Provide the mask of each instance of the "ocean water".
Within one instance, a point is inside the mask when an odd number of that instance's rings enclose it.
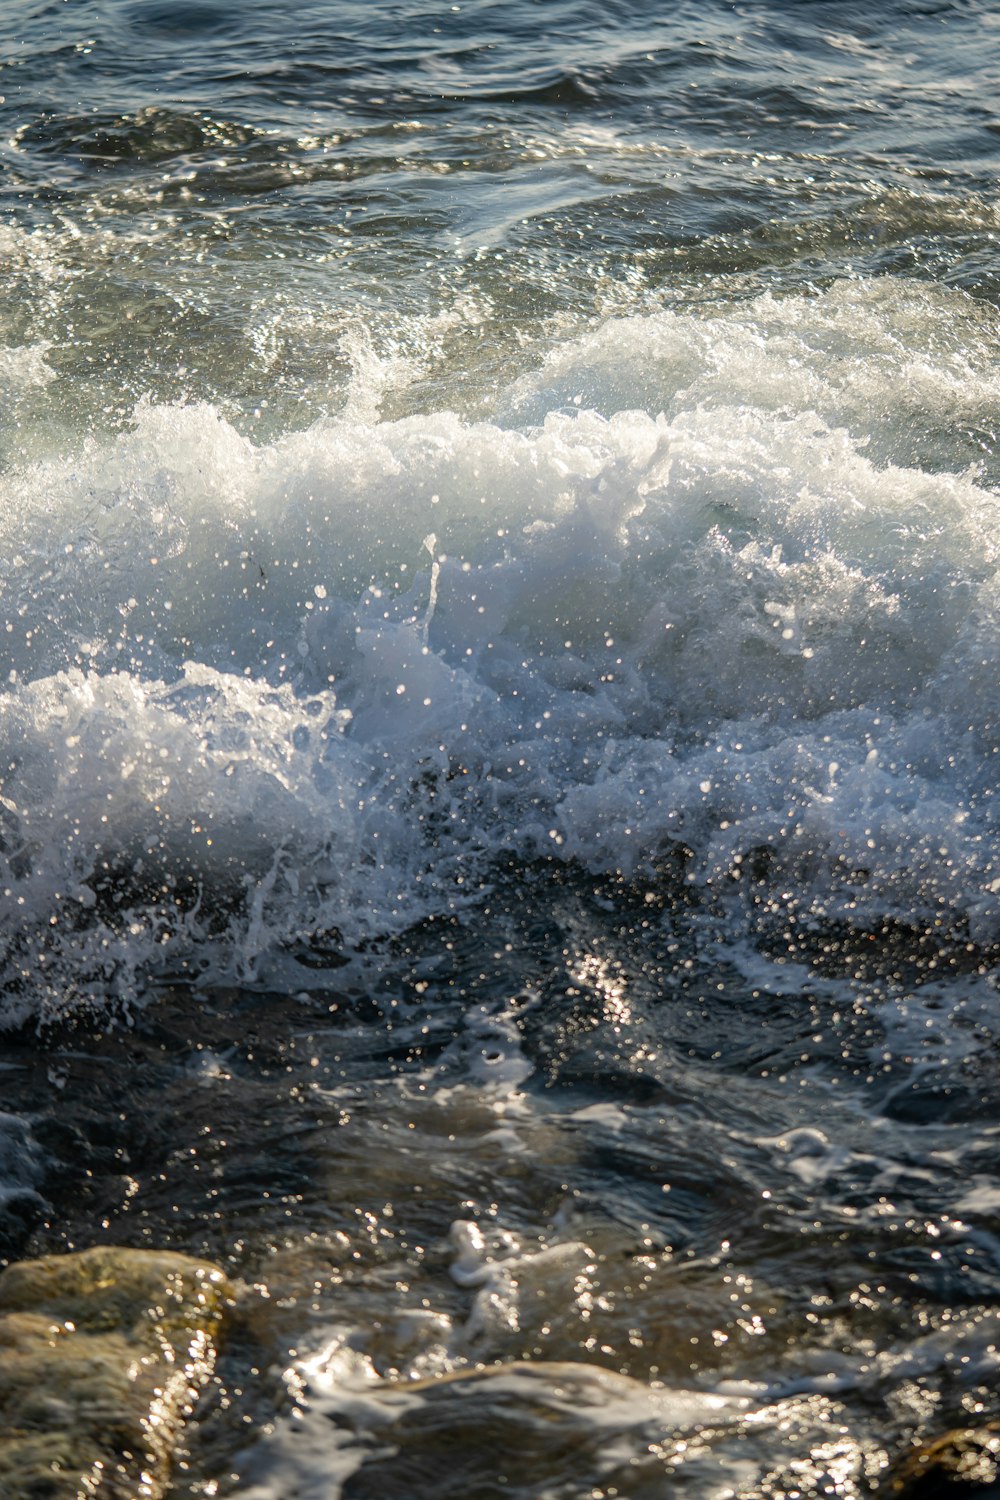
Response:
[[[197,1419],[171,1497],[557,1497],[865,1495],[910,1442],[997,1417],[1000,1270],[998,1144],[1000,421],[1000,9],[982,0],[565,3],[561,0],[298,0],[13,0],[0,19],[0,1175],[5,1255],[97,1241],[173,1244],[222,1259],[259,1303]]]

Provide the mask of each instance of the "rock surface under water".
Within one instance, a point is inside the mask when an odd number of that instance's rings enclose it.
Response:
[[[82,1495],[102,1495],[111,1500],[154,1500],[164,1492],[175,1438],[192,1400],[212,1371],[217,1338],[231,1289],[223,1274],[210,1264],[183,1255],[100,1246],[83,1252],[16,1263],[0,1274],[0,1493],[8,1500],[75,1500]]]
[[[950,1431],[930,1442],[920,1444],[893,1468],[882,1492],[898,1500],[943,1500],[946,1495],[970,1499],[1000,1496],[1000,1423],[991,1422],[979,1427],[962,1428]]]

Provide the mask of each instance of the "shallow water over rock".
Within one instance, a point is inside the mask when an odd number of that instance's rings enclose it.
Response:
[[[983,1018],[993,989],[986,959],[874,934],[862,965],[836,936],[817,952],[753,970],[701,955],[686,907],[651,922],[647,888],[568,877],[560,864],[499,878],[487,912],[429,925],[379,956],[376,980],[347,965],[341,985],[284,996],[246,991],[164,992],[129,1031],[74,1030],[8,1047],[10,1097],[50,1160],[23,1253],[100,1241],[182,1248],[218,1262],[241,1288],[231,1340],[172,1482],[174,1500],[208,1492],[274,1496],[483,1493],[570,1496],[584,1491],[787,1494],[795,1481],[860,1496],[914,1440],[991,1412],[999,1325],[991,1300],[995,1078]],[[842,977],[828,972],[846,961],[858,970],[845,1008]],[[945,1023],[984,1048],[945,1048]]]

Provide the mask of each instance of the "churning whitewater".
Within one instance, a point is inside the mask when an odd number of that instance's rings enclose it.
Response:
[[[474,418],[446,411],[379,421],[380,359],[370,350],[342,412],[260,444],[207,404],[140,404],[126,431],[85,438],[70,454],[17,464],[2,478],[2,605],[10,676],[0,704],[4,892],[14,912],[4,943],[5,1018],[45,1017],[109,996],[129,1004],[145,982],[169,977],[295,983],[295,950],[319,930],[341,950],[477,899],[497,856],[551,857],[647,880],[671,850],[684,850],[685,879],[718,918],[726,941],[760,924],[847,918],[859,926],[896,920],[989,944],[998,936],[1000,873],[995,813],[998,595],[997,499],[974,443],[998,397],[994,320],[963,295],[911,282],[873,280],[786,298],[614,318],[552,346]],[[45,350],[25,350],[7,371],[16,392],[46,381]]]

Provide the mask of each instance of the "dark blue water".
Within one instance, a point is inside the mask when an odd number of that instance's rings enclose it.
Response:
[[[199,1412],[171,1497],[749,1497],[869,1493],[912,1442],[998,1418],[997,943],[1000,938],[998,428],[999,8],[987,3],[826,4],[310,3],[17,2],[0,17],[0,1013],[0,1251],[15,1256],[102,1240],[176,1246],[216,1257],[258,1291],[216,1389]]]

